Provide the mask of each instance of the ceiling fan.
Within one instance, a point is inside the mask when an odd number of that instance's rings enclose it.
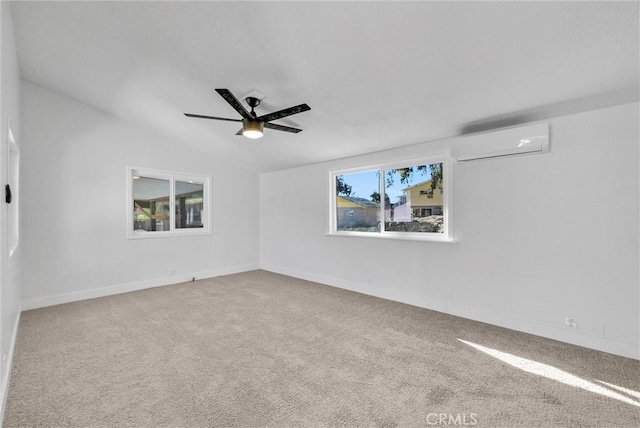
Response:
[[[244,98],[251,109],[249,113],[237,98],[227,89],[215,89],[242,117],[242,119],[234,119],[185,113],[185,116],[197,118],[229,121],[242,122],[242,128],[235,134],[244,136],[253,139],[262,137],[264,128],[293,133],[300,133],[302,129],[295,128],[271,123],[272,121],[310,110],[310,107],[306,104],[302,104],[260,116],[257,116],[254,110],[260,103],[260,99],[251,96]]]

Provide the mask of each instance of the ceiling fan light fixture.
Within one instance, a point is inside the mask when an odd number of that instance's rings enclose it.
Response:
[[[248,119],[244,118],[243,121],[243,126],[242,133],[245,137],[253,139],[261,138],[263,135],[263,124],[261,121]]]

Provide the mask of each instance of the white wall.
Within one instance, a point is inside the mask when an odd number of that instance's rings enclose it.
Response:
[[[265,269],[404,302],[639,359],[639,256],[638,233],[639,203],[638,103],[551,119],[551,153],[478,161],[454,165],[453,214],[455,243],[420,242],[328,236],[328,171],[420,156],[452,144],[449,139],[353,158],[265,174],[260,177],[261,218],[260,265]],[[578,330],[565,326],[565,317],[578,318]]]
[[[21,248],[20,245],[10,257],[8,243],[9,228],[14,226],[9,221],[9,205],[4,202],[4,186],[8,183],[15,189],[15,183],[8,180],[8,130],[10,126],[17,144],[20,145],[20,81],[9,3],[2,1],[0,5],[0,25],[1,41],[0,50],[1,54],[0,63],[0,178],[2,196],[0,214],[0,374],[0,392],[2,396],[2,408],[0,412],[0,421],[4,413],[4,399],[7,390],[14,344],[20,310],[20,294]]]
[[[187,280],[193,275],[198,278],[257,268],[259,228],[257,216],[259,183],[258,176],[172,141],[85,105],[23,81],[22,115],[23,119],[23,204],[24,245],[23,306],[30,308]],[[130,240],[126,239],[126,214],[129,207],[125,197],[126,165],[206,175],[212,176],[213,235]]]

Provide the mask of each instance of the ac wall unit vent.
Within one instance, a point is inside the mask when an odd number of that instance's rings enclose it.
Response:
[[[455,143],[452,148],[453,157],[459,162],[524,154],[542,153],[549,152],[550,148],[549,141],[549,124],[543,123],[512,128],[508,128],[501,130],[484,133],[461,138],[459,142]]]

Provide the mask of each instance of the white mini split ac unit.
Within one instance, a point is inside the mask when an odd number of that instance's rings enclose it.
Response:
[[[483,159],[516,155],[523,154],[542,153],[549,152],[550,148],[549,141],[549,125],[545,123],[510,128],[462,137],[452,147],[452,153],[455,160],[461,162]]]

